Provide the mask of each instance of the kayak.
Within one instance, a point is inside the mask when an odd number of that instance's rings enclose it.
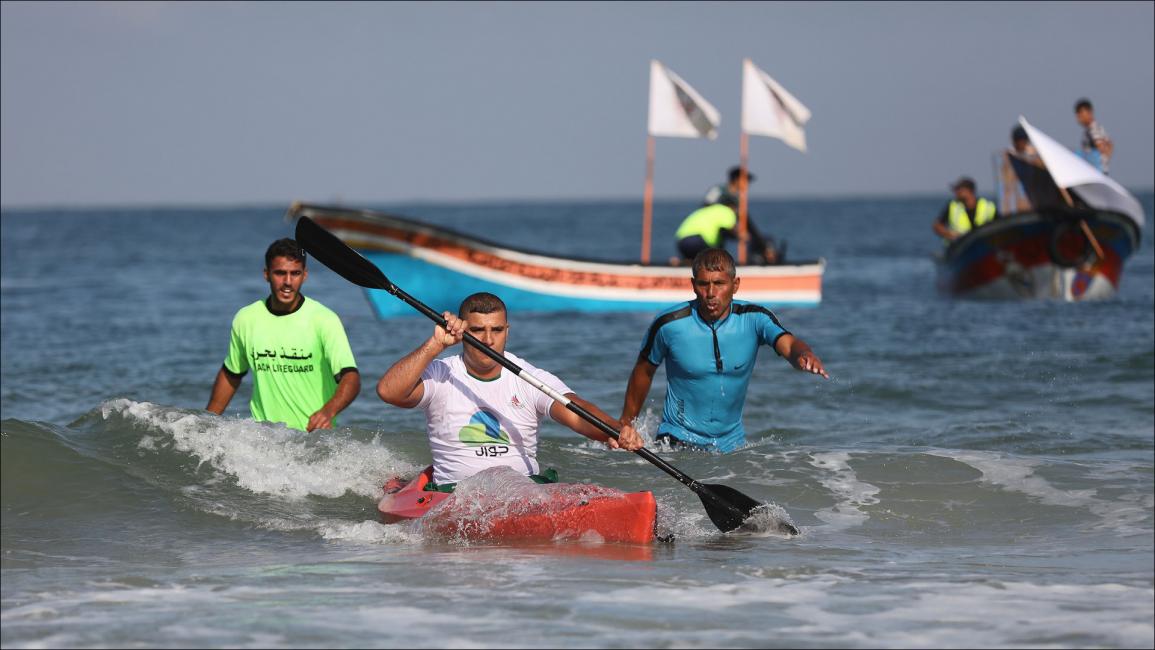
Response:
[[[656,503],[650,491],[630,493],[595,485],[558,483],[538,484],[509,468],[492,468],[460,482],[453,493],[424,490],[432,477],[432,466],[411,479],[393,478],[384,485],[384,497],[377,503],[381,519],[386,524],[412,522],[423,534],[446,539],[468,541],[596,541],[647,544],[655,539]]]

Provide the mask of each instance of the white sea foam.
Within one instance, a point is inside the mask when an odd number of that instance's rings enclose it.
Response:
[[[276,424],[190,413],[179,409],[125,399],[117,399],[102,403],[101,412],[105,419],[115,416],[141,423],[151,432],[142,435],[139,447],[145,450],[156,450],[171,444],[175,450],[189,454],[218,471],[235,478],[239,485],[254,492],[293,498],[312,496],[334,498],[350,492],[368,497],[379,497],[382,478],[392,475],[416,472],[418,468],[381,445],[377,439],[367,442],[354,440],[338,431],[329,431],[310,443],[310,435]],[[157,431],[167,435],[171,439],[158,438]]]
[[[575,647],[751,647],[801,645],[829,647],[1151,647],[1154,588],[1149,585],[1112,582],[1047,584],[964,574],[923,575],[918,567],[814,573],[748,565],[735,573],[687,574],[684,560],[612,567],[502,549],[471,549],[467,552],[416,555],[419,567],[410,567],[409,556],[385,556],[379,565],[344,555],[348,563],[297,564],[293,562],[228,570],[182,583],[164,583],[141,587],[115,581],[82,582],[69,589],[22,594],[23,604],[7,606],[0,615],[8,639],[36,637],[34,642],[7,642],[5,647],[104,646],[118,638],[132,645],[200,647],[299,646],[301,634],[320,635],[331,645],[355,647]],[[54,636],[63,630],[75,636]]]
[[[1150,535],[1149,517],[1154,499],[1151,494],[1133,494],[1120,496],[1118,502],[1098,498],[1098,490],[1094,488],[1072,490],[1058,488],[1035,471],[1045,463],[1041,459],[1014,457],[995,452],[963,450],[935,450],[927,453],[952,459],[970,466],[981,472],[983,481],[1010,491],[1022,493],[1045,505],[1086,509],[1100,519],[1099,527],[1107,528],[1125,535]]]
[[[826,647],[1061,647],[1082,646],[1151,647],[1153,628],[1151,621],[1153,588],[1108,583],[1087,585],[1047,585],[1024,582],[977,582],[899,581],[900,587],[888,588],[883,580],[867,593],[857,587],[863,576],[781,576],[777,577],[708,585],[651,585],[578,595],[577,600],[614,602],[619,607],[651,607],[659,603],[664,616],[676,620],[682,615],[697,619],[707,612],[715,624],[704,630],[671,630],[667,638],[656,632],[646,637],[646,645],[657,646],[672,642],[681,647],[742,645],[752,635],[765,634],[768,625],[778,638],[805,639]],[[750,628],[751,614],[761,610],[765,627]]]
[[[319,530],[323,538],[334,541],[344,541],[362,544],[382,544],[415,543],[422,541],[422,537],[407,526],[395,525],[386,525],[373,521],[350,522],[332,521],[319,525]]]
[[[849,463],[850,455],[845,452],[813,453],[809,462],[813,466],[826,471],[818,479],[838,501],[831,507],[816,511],[815,516],[838,529],[842,529],[862,525],[870,516],[862,507],[878,504],[879,488],[869,483],[860,481]]]

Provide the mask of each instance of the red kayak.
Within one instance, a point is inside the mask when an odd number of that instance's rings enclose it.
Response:
[[[656,504],[651,492],[626,493],[614,489],[584,484],[537,484],[508,468],[497,468],[485,471],[458,484],[454,494],[423,490],[433,476],[431,466],[411,480],[391,479],[385,486],[385,494],[377,506],[383,522],[390,523],[418,520],[421,532],[443,538],[470,541],[558,541],[571,540],[640,543],[652,543],[655,534]]]

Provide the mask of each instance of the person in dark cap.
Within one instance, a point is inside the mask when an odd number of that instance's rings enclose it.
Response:
[[[1011,133],[1012,146],[1002,158],[999,193],[1001,200],[999,208],[1002,213],[1024,212],[1032,210],[1032,206],[1024,186],[1015,170],[1015,160],[1037,167],[1042,168],[1043,164],[1025,129],[1021,126],[1016,126]]]
[[[933,225],[934,231],[948,243],[974,229],[997,218],[997,208],[994,202],[977,196],[975,183],[972,178],[963,176],[950,186],[955,195],[955,199],[947,203]]]
[[[701,205],[705,206],[720,203],[728,205],[736,209],[739,201],[739,193],[743,186],[741,178],[741,166],[734,166],[728,170],[728,183],[712,186],[707,192]],[[756,179],[755,175],[747,171],[745,188]]]
[[[715,185],[708,190],[700,207],[684,219],[675,234],[680,258],[674,261],[690,261],[703,249],[723,247],[727,239],[736,239],[738,227],[739,195],[756,177],[748,171],[743,181],[741,166],[734,166],[728,171],[728,183]],[[775,245],[773,238],[762,236],[752,219],[747,219],[747,228],[749,236],[747,248],[749,263],[758,265],[782,263],[786,246],[779,247]]]

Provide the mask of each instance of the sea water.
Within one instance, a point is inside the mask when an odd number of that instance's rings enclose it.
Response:
[[[1128,263],[1116,298],[1096,303],[958,301],[935,294],[932,255],[941,245],[930,230],[942,197],[754,201],[752,213],[764,230],[787,242],[790,259],[826,258],[823,302],[817,308],[776,310],[784,326],[813,345],[832,378],[795,372],[769,349],[761,352],[746,403],[747,445],[728,456],[652,447],[660,456],[700,482],[725,484],[787,513],[802,535],[719,534],[695,494],[636,455],[606,450],[553,423],[544,424],[539,458],[567,480],[656,493],[660,523],[676,540],[644,547],[596,543],[529,545],[471,544],[424,538],[417,529],[379,524],[374,505],[386,478],[415,472],[430,462],[421,414],[381,404],[372,387],[387,367],[430,335],[432,324],[419,315],[378,322],[359,289],[314,262],[303,291],[341,314],[363,377],[363,391],[334,430],[306,433],[248,420],[249,377],[222,418],[202,411],[226,349],[232,313],[268,293],[260,273],[267,244],[292,232],[283,207],[3,211],[2,223],[2,536],[0,618],[3,647],[1153,647],[1153,429],[1155,425],[1155,284],[1150,233]],[[636,201],[376,206],[520,247],[582,257],[637,258],[641,210]],[[620,411],[627,377],[652,314],[512,314],[509,349],[557,376],[612,415]],[[672,231],[693,202],[671,201],[657,205],[654,248],[658,256],[673,254]],[[664,371],[659,370],[640,428],[652,436],[662,405]],[[1152,195],[1139,197],[1151,219]]]

